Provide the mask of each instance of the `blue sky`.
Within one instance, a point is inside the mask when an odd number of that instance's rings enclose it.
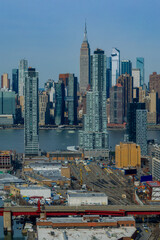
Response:
[[[104,49],[107,56],[111,54],[112,47],[117,47],[121,52],[121,59],[130,59],[133,63],[133,67],[135,67],[135,58],[141,56],[145,58],[145,69],[146,77],[145,81],[148,82],[149,74],[156,70],[160,74],[160,17],[159,11],[160,9],[160,0],[66,0],[0,0],[0,74],[8,72],[11,79],[11,69],[17,67],[20,59],[24,58],[28,60],[30,66],[35,67],[39,72],[40,86],[43,87],[44,82],[50,78],[58,81],[58,74],[67,72],[74,73],[79,77],[79,60],[80,48],[83,38],[85,17],[87,19],[88,37],[92,53],[98,47]]]

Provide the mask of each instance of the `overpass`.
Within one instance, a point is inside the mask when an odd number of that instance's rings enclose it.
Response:
[[[5,229],[11,232],[12,228],[11,224],[12,216],[22,216],[20,215],[26,216],[42,217],[70,216],[68,215],[76,216],[91,215],[112,216],[142,216],[140,217],[149,216],[156,216],[160,215],[160,205],[153,206],[151,205],[142,205],[144,206],[136,205],[118,205],[96,206],[63,206],[47,206],[43,207],[38,204],[38,206],[9,206],[1,208],[0,209],[0,216],[3,216],[4,222],[4,229]]]

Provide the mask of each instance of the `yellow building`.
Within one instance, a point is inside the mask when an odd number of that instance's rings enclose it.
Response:
[[[116,167],[120,168],[133,167],[140,167],[141,163],[141,153],[140,146],[134,143],[124,143],[120,142],[120,145],[116,145],[115,151],[115,155]]]

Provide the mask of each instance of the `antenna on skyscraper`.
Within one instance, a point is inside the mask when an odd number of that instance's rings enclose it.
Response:
[[[85,26],[84,37],[84,41],[87,41],[87,29],[86,18],[85,21]]]

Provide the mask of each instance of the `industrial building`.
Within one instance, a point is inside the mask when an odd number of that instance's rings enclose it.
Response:
[[[133,217],[115,217],[111,218],[105,217],[102,218],[96,215],[95,216],[91,216],[60,218],[53,218],[42,220],[43,219],[38,219],[36,224],[37,228],[38,239],[40,240],[44,239],[51,240],[57,239],[56,240],[64,239],[73,240],[89,239],[106,240],[128,240],[135,239],[136,235],[135,221]]]
[[[90,205],[108,205],[108,198],[105,193],[93,192],[77,191],[67,191],[67,196],[68,204],[69,206],[73,206]]]
[[[51,189],[50,189],[46,187],[35,185],[28,186],[22,185],[24,186],[20,185],[12,185],[10,188],[10,193],[14,196],[20,196],[20,194],[23,198],[23,196],[30,197],[34,197],[34,196],[38,197],[42,197],[46,199],[51,197]]]
[[[66,186],[70,186],[71,181],[70,178],[70,168],[65,165],[66,166],[62,166],[60,163],[54,162],[50,162],[38,161],[40,162],[31,163],[24,167],[23,169],[23,173],[27,179],[33,183],[43,184],[48,186],[50,187],[55,183],[58,185],[62,186],[65,184]]]
[[[148,181],[147,183],[146,181],[147,189],[147,199],[149,200],[160,201],[160,182],[156,181]]]
[[[134,143],[126,142],[124,143],[120,142],[120,145],[116,145],[115,152],[115,158],[116,166],[119,168],[136,167],[140,167],[141,165],[141,153],[140,146]]]

